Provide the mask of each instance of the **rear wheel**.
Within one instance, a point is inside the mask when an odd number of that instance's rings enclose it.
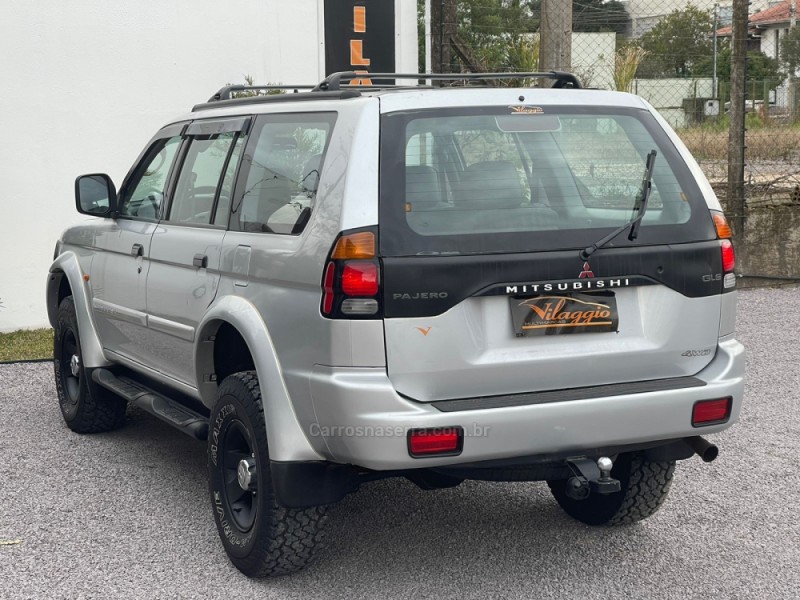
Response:
[[[259,384],[255,372],[241,372],[227,377],[220,385],[217,402],[210,416],[211,429],[208,441],[209,488],[216,525],[225,550],[233,564],[247,576],[256,577],[283,575],[299,570],[308,564],[321,540],[326,511],[324,506],[301,509],[284,508],[276,504],[272,485],[265,419]]]
[[[124,424],[127,404],[125,400],[102,388],[92,381],[89,372],[84,366],[80,336],[73,297],[69,296],[63,299],[58,308],[57,319],[54,335],[54,370],[57,393],[63,418],[70,429],[78,433],[97,433],[117,429]]]
[[[576,500],[566,495],[566,480],[549,480],[548,484],[553,495],[564,511],[575,519],[590,525],[624,525],[642,520],[652,515],[661,507],[670,489],[676,461],[650,461],[641,453],[621,454],[615,462],[610,476],[620,480],[621,492],[605,495],[593,493],[585,500]]]

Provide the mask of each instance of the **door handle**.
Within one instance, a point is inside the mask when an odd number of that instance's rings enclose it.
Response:
[[[208,256],[200,254],[195,254],[193,260],[193,266],[197,268],[207,268],[208,260]]]
[[[134,243],[131,250],[131,255],[135,257],[138,257],[143,256],[144,252],[144,248],[142,244],[138,243]]]

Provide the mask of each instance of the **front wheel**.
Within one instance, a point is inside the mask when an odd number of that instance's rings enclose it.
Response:
[[[57,321],[54,333],[54,374],[59,403],[63,418],[70,429],[78,433],[95,433],[109,431],[119,428],[124,424],[127,404],[125,400],[102,388],[93,382],[83,362],[80,334],[73,297],[68,296],[60,303],[57,314]]]
[[[604,495],[593,493],[585,500],[576,500],[566,495],[566,480],[549,480],[548,484],[553,495],[563,510],[572,517],[589,525],[625,525],[645,519],[655,513],[665,501],[670,488],[676,461],[651,461],[642,453],[621,454],[615,462],[610,476],[620,480],[621,492]]]
[[[241,372],[227,377],[220,386],[217,401],[210,418],[211,427],[208,442],[208,463],[209,485],[213,514],[222,543],[231,562],[248,577],[261,577],[288,574],[301,569],[309,563],[322,538],[322,527],[326,519],[326,508],[322,506],[300,509],[285,508],[276,504],[272,485],[265,419],[258,378],[254,372]]]

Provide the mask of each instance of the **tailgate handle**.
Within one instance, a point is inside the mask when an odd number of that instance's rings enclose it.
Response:
[[[207,268],[208,260],[207,255],[199,254],[195,254],[193,260],[193,266],[197,268]]]

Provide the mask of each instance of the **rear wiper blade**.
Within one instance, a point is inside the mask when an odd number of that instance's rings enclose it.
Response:
[[[632,241],[638,237],[638,231],[647,209],[652,189],[652,176],[657,152],[654,148],[647,156],[645,170],[640,190],[636,197],[633,209],[634,214],[632,219],[609,234],[600,240],[582,250],[579,255],[581,260],[586,261],[593,253],[607,244],[625,231],[630,228],[628,239]]]

